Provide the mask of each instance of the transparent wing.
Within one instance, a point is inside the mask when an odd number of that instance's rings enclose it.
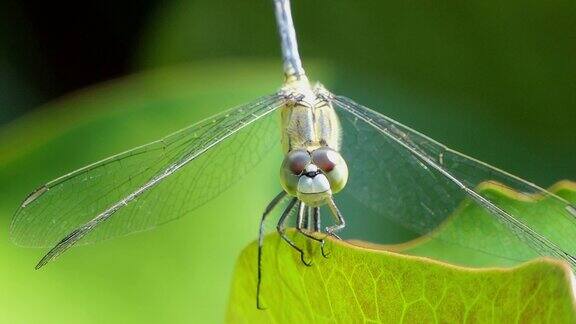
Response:
[[[62,252],[82,238],[82,243],[88,243],[149,229],[182,216],[216,196],[248,172],[279,139],[276,120],[271,113],[282,104],[283,100],[279,94],[274,94],[245,105],[226,111],[159,140],[114,156],[80,169],[46,184],[34,192],[22,203],[11,222],[11,238],[16,244],[35,247],[52,246],[61,240],[51,252],[46,261]]]
[[[354,206],[351,215],[360,214],[348,222],[357,225],[357,230],[352,232],[357,238],[362,233],[368,233],[366,238],[372,241],[382,241],[382,228],[393,228],[413,237],[424,235],[428,245],[435,244],[437,257],[443,258],[443,250],[450,249],[452,253],[460,253],[459,263],[476,264],[472,255],[491,260],[490,265],[509,264],[542,255],[560,258],[576,267],[576,209],[565,200],[531,183],[455,151],[377,112],[358,104],[343,96],[331,96],[331,100],[336,105],[343,124],[343,155],[350,167],[350,179],[343,198],[348,206]],[[370,228],[361,228],[364,222],[371,224]],[[409,253],[420,254],[417,248]],[[458,252],[454,252],[454,245],[458,248]]]

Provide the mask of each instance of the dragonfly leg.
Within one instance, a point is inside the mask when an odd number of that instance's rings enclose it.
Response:
[[[311,225],[310,219],[310,215],[309,208],[305,208],[301,206],[300,208],[304,208],[302,218],[302,223],[300,227],[302,229],[309,229]],[[305,205],[302,203],[301,201],[301,205]]]
[[[320,232],[321,228],[320,212],[320,208],[318,207],[312,207],[311,210],[312,219],[313,223],[312,222],[314,232]]]
[[[261,306],[260,299],[260,294],[262,278],[262,259],[263,247],[264,227],[265,221],[267,217],[282,200],[286,196],[286,192],[282,191],[268,204],[263,214],[260,222],[258,244],[258,267],[257,271],[258,275],[257,282],[257,292],[256,301],[258,309],[265,309]]]
[[[345,227],[346,225],[345,221],[341,213],[337,207],[333,199],[334,198],[330,198],[327,203],[330,210],[332,214],[336,221],[336,225],[328,227],[326,229],[327,234],[336,237],[336,238],[341,239],[335,232],[339,231]]]
[[[315,232],[321,232],[321,228],[320,207],[314,207],[311,212],[313,221],[314,231]],[[330,252],[326,252],[324,243],[321,247],[321,252],[324,257],[328,258],[330,254]]]
[[[307,209],[305,204],[301,201],[300,200],[299,205],[297,224],[297,229],[300,233],[308,238],[318,242],[321,244],[321,250],[323,257],[327,258],[328,256],[329,255],[324,252],[325,240],[322,238],[318,238],[306,232],[305,220],[309,215],[306,211]]]
[[[277,226],[277,230],[283,240],[300,253],[300,257],[302,262],[307,266],[311,266],[313,262],[307,262],[304,257],[304,250],[296,245],[291,239],[287,237],[285,233],[286,227],[286,222],[291,210],[297,202],[297,198],[293,198],[281,216]]]

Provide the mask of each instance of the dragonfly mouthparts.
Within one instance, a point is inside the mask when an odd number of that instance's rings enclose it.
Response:
[[[310,178],[314,178],[316,175],[321,174],[321,173],[316,166],[312,165],[308,165],[310,166],[307,166],[305,171],[303,174],[308,177]]]

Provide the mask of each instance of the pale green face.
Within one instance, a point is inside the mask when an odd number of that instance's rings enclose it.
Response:
[[[292,196],[313,195],[324,193],[334,194],[342,190],[346,184],[348,177],[348,169],[346,163],[340,154],[336,151],[327,147],[322,147],[310,152],[303,149],[293,150],[287,154],[282,164],[280,173],[281,183],[285,191]]]

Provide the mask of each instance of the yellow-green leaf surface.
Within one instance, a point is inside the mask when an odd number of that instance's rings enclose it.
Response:
[[[228,322],[260,323],[275,322],[307,323],[311,322],[368,323],[450,323],[454,322],[471,323],[575,323],[576,317],[572,271],[566,263],[547,258],[537,258],[529,262],[511,267],[476,268],[459,266],[434,260],[427,257],[480,266],[496,262],[484,255],[475,255],[456,247],[430,239],[463,229],[467,217],[478,217],[477,212],[463,203],[462,207],[431,235],[398,246],[380,246],[356,242],[352,245],[346,242],[330,240],[330,258],[324,259],[319,255],[318,246],[305,241],[294,233],[290,233],[302,246],[307,246],[308,254],[313,256],[314,266],[304,267],[296,253],[275,234],[268,236],[265,241],[263,269],[262,301],[268,310],[260,311],[255,308],[256,266],[257,249],[255,243],[245,249],[238,260],[228,310]],[[510,203],[526,204],[526,208],[544,208],[547,202],[535,196],[529,201],[518,201],[513,192],[508,192],[487,184],[483,191],[490,190],[501,199],[508,199]],[[563,181],[550,189],[573,201],[576,195],[576,187],[573,182]],[[490,227],[497,221],[488,218],[478,226]],[[486,241],[484,237],[471,237],[471,240]],[[489,240],[483,244],[494,244],[497,240]],[[519,252],[529,248],[518,245]],[[560,222],[546,226],[563,226]]]

